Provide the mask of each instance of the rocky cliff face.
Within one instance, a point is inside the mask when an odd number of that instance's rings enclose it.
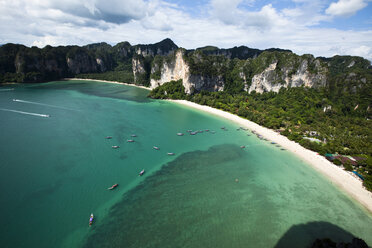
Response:
[[[96,61],[93,60],[86,56],[77,56],[73,58],[67,58],[67,62],[68,70],[73,74],[78,74],[82,73],[93,72],[97,71],[97,66],[98,68]]]
[[[188,64],[184,59],[185,51],[181,49],[174,53],[175,54],[171,60],[165,61],[161,64],[155,63],[152,69],[152,74],[153,74],[160,69],[160,79],[156,79],[152,78],[150,82],[150,86],[152,89],[157,87],[167,82],[171,81],[175,81],[182,80],[183,84],[185,88],[185,93],[190,94],[194,92],[198,92],[202,90],[217,91],[223,90],[223,80],[222,76],[210,77],[202,75],[195,75],[190,72],[190,68]]]
[[[154,63],[152,69],[152,73],[153,75],[156,71],[160,71],[160,79],[156,80],[157,79],[152,78],[150,82],[150,86],[151,88],[155,88],[165,83],[173,80],[175,81],[182,80],[184,84],[189,84],[189,80],[190,74],[189,67],[185,61],[183,59],[183,52],[179,49],[175,54],[175,58],[168,62],[166,61],[161,61],[161,63]],[[187,87],[187,91],[189,92],[191,87]]]
[[[140,80],[140,78],[144,77],[146,74],[145,64],[144,60],[139,57],[134,57],[136,58],[132,58],[132,68],[135,82],[139,82]]]
[[[134,46],[133,48],[136,54],[144,57],[151,56],[153,57],[157,55],[165,56],[170,54],[174,52],[178,47],[173,41],[168,38],[166,39],[165,39],[160,42],[154,44],[142,45],[142,44]]]
[[[311,56],[299,56],[291,54],[291,58],[279,59],[275,58],[271,60],[269,65],[262,70],[255,68],[252,61],[238,68],[238,74],[244,84],[244,90],[250,93],[253,91],[260,93],[273,91],[278,92],[281,88],[296,87],[326,87],[329,79],[329,71],[327,65],[319,59],[315,59]],[[152,74],[160,67],[160,79],[151,79],[151,87],[154,88],[172,80],[177,80],[182,79],[185,88],[185,92],[189,94],[203,90],[212,91],[223,91],[227,83],[227,76],[223,73],[211,74],[200,72],[195,72],[190,69],[190,66],[184,58],[185,54],[177,52],[175,58],[170,62],[165,62],[161,65],[157,64],[152,68]],[[357,82],[358,78],[355,73],[349,73],[344,79],[351,82]],[[209,67],[221,67],[221,64],[211,63]],[[360,78],[359,81],[362,84],[366,84],[366,78]],[[357,85],[350,89],[355,93]],[[225,70],[229,70],[226,65]],[[200,67],[204,66],[201,62]]]
[[[321,68],[319,60],[315,61],[316,72],[313,73],[309,72],[308,61],[305,59],[299,61],[300,65],[296,68],[290,67],[283,67],[280,71],[276,70],[278,62],[275,62],[269,65],[264,71],[253,76],[250,86],[246,83],[244,89],[250,93],[253,91],[260,93],[273,91],[274,92],[279,92],[280,88],[297,87],[305,86],[310,88],[315,87],[326,86],[326,68]]]
[[[290,52],[277,52],[274,56],[270,53],[265,53],[256,58],[235,62],[221,55],[204,55],[198,52],[192,53],[188,53],[181,49],[176,52],[174,56],[169,56],[164,60],[160,59],[152,64],[151,73],[153,75],[150,83],[151,88],[155,88],[163,84],[172,80],[177,81],[181,79],[185,88],[185,93],[190,94],[203,90],[212,91],[223,91],[230,84],[238,84],[242,82],[242,88],[250,93],[253,91],[260,93],[272,91],[277,92],[282,88],[295,87],[319,87],[326,86],[327,82],[327,67],[322,64],[320,60],[316,59],[309,55],[302,56],[297,56]],[[230,79],[235,75],[235,79]],[[263,66],[268,63],[267,67]]]
[[[226,91],[230,93],[245,91],[250,93],[254,91],[259,93],[271,91],[277,92],[282,88],[303,86],[308,87],[327,87],[331,90],[337,89],[346,90],[354,93],[358,92],[371,83],[372,74],[370,62],[360,57],[344,56],[337,56],[330,58],[315,58],[311,55],[305,55],[299,56],[288,50],[276,49],[261,50],[248,48],[244,46],[225,49],[209,46],[191,50],[180,49],[169,38],[158,43],[133,46],[127,42],[121,42],[114,46],[104,43],[91,44],[83,47],[74,46],[60,47],[47,46],[41,49],[35,47],[29,48],[21,45],[7,44],[0,47],[0,82],[34,82],[52,80],[65,77],[72,77],[82,73],[98,73],[111,71],[111,75],[119,71],[118,75],[128,75],[133,74],[134,84],[149,86],[153,88],[173,80],[182,79],[186,94],[203,91]]]

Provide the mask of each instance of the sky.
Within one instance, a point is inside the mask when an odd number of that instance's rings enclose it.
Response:
[[[170,37],[178,46],[190,49],[210,45],[225,48],[243,45],[257,49],[278,48],[289,49],[298,54],[312,54],[316,56],[351,55],[361,56],[372,61],[372,0],[276,0],[272,1],[260,0],[98,0],[0,0],[0,44],[13,43],[42,47],[49,45],[83,45],[100,42],[106,42],[112,45],[124,41],[129,41],[132,45],[155,43]]]

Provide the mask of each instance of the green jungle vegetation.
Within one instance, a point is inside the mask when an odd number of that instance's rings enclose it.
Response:
[[[365,159],[359,160],[357,166],[352,167],[350,163],[344,163],[343,167],[348,170],[355,170],[365,177],[364,184],[367,189],[372,191],[372,129],[370,104],[372,90],[370,85],[365,94],[356,95],[343,91],[334,92],[327,88],[321,88],[317,89],[304,87],[288,88],[282,88],[278,93],[270,92],[260,94],[253,92],[249,94],[240,90],[240,88],[228,91],[216,92],[203,91],[190,95],[185,94],[182,81],[171,81],[156,88],[148,96],[157,99],[184,99],[233,113],[266,127],[277,130],[283,135],[305,147],[322,155],[327,153],[358,156]],[[303,137],[315,138],[321,142],[311,141]],[[341,167],[341,161],[337,159],[333,162]],[[329,108],[325,110],[326,106],[332,106]]]

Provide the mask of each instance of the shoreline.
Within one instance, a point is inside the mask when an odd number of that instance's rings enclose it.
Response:
[[[71,81],[75,80],[86,81],[91,81],[102,82],[106,83],[119,84],[123,85],[132,86],[148,90],[152,90],[150,89],[152,88],[143,86],[132,84],[122,82],[114,81],[103,80],[95,79],[90,79],[74,78],[64,78],[60,81]]]
[[[253,122],[225,111],[183,100],[167,100],[176,103],[199,110],[227,119],[236,123],[243,127],[247,128],[258,133],[270,141],[275,142],[284,148],[296,155],[303,160],[317,171],[324,175],[330,182],[335,184],[344,192],[358,202],[367,210],[372,214],[372,192],[370,192],[362,186],[362,181],[354,176],[352,172],[348,172],[330,162],[324,157],[314,152],[303,147],[297,143],[278,133],[271,129],[259,125]]]

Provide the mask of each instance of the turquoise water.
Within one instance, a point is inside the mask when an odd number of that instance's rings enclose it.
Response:
[[[310,167],[293,155],[266,141],[261,141],[249,132],[237,129],[237,124],[169,102],[146,99],[148,91],[129,86],[91,82],[71,81],[28,85],[4,86],[0,88],[0,193],[0,247],[307,247],[315,237],[329,237],[342,241],[349,241],[352,235],[360,237],[372,244],[372,216]],[[88,225],[89,217],[92,212],[97,216],[92,227]],[[187,130],[201,130],[210,129],[194,136],[188,134]],[[120,187],[110,192],[107,188],[118,182]],[[132,139],[131,134],[136,134],[135,142],[129,144],[126,139]],[[147,170],[143,177],[137,175],[142,169]],[[185,136],[177,136],[177,132],[184,132]],[[112,149],[112,145],[119,145],[120,149]],[[168,156],[167,152],[173,152],[176,156]],[[154,150],[152,146],[158,146],[161,150]],[[47,119],[41,115],[51,115]]]

